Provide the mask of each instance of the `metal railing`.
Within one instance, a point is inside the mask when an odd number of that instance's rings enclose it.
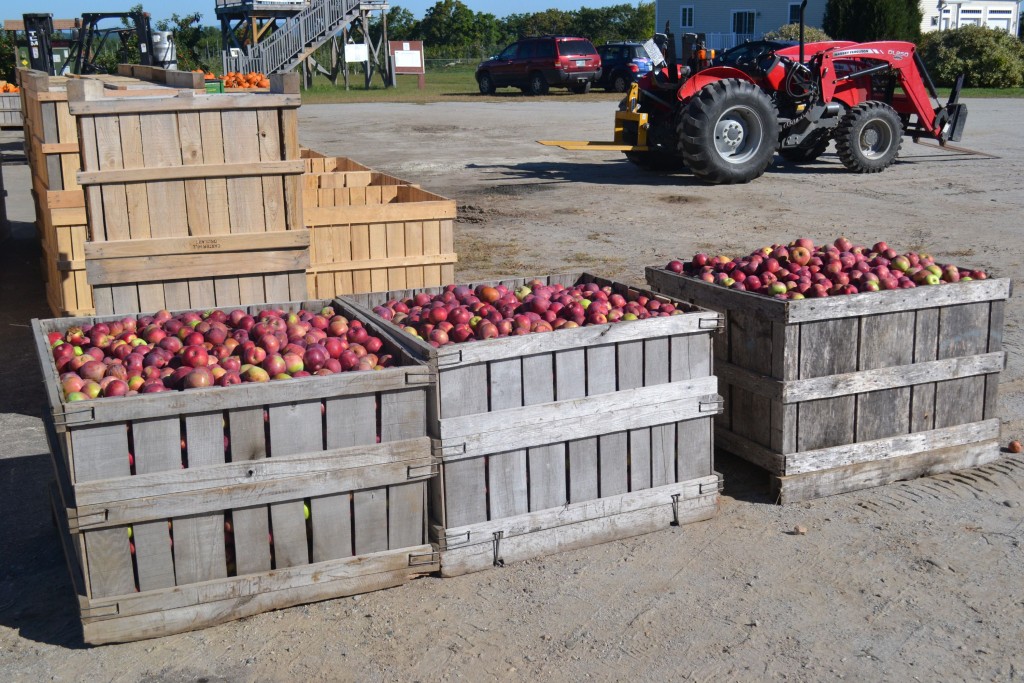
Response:
[[[306,8],[289,19],[268,38],[236,56],[225,50],[224,61],[225,71],[235,71],[239,72],[258,71],[268,74],[296,66],[292,63],[302,53],[323,43],[353,19],[357,13],[362,0],[313,0]]]
[[[758,40],[762,38],[762,34],[717,33],[705,33],[706,48],[721,51],[729,49],[750,40]]]

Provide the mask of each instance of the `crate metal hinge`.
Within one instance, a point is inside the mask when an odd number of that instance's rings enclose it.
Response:
[[[446,367],[458,364],[462,362],[462,350],[454,350],[452,351],[437,355],[437,367]]]
[[[95,410],[92,406],[72,409],[65,408],[62,412],[53,412],[53,419],[54,426],[59,429],[69,426],[83,425],[91,422],[95,420]]]
[[[82,515],[78,515],[76,508],[67,508],[67,517],[69,530],[74,533],[84,529],[102,525],[109,519],[109,510],[105,509],[101,511]]]
[[[471,531],[466,531],[453,536],[445,535],[441,541],[441,550],[445,550],[470,544],[471,536]]]
[[[432,464],[409,466],[407,468],[407,477],[409,480],[423,478],[428,478],[436,476],[439,472],[441,466],[437,463],[430,463]]]
[[[505,563],[500,554],[500,546],[501,542],[504,537],[504,531],[493,532],[493,566],[498,567],[503,567]]]
[[[709,400],[701,400],[699,403],[699,413],[718,413],[724,411],[724,399],[720,397],[716,397],[715,399]]]

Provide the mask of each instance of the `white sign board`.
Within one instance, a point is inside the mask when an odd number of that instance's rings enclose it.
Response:
[[[367,45],[360,43],[350,43],[345,45],[345,62],[366,62],[368,59],[368,49]]]
[[[416,50],[396,50],[394,54],[396,67],[401,68],[422,68],[421,53]]]

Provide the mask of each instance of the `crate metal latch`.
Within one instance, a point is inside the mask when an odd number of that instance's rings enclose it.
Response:
[[[55,427],[60,428],[71,426],[87,424],[95,420],[95,411],[94,407],[88,407],[74,410],[66,409],[60,413],[56,412],[53,413],[53,422]]]
[[[440,562],[440,552],[431,552],[429,553],[410,553],[408,566],[412,567],[436,565]]]
[[[80,611],[82,619],[88,619],[117,616],[120,614],[119,603],[113,603],[105,605],[99,605],[92,607],[81,607]]]
[[[462,350],[453,350],[453,351],[437,355],[437,367],[446,367],[458,364],[462,362]]]
[[[703,317],[699,319],[698,325],[698,329],[722,331],[725,327],[725,320],[723,315],[717,315],[713,318],[707,318]]]
[[[432,464],[409,466],[407,468],[407,479],[411,480],[413,479],[434,477],[439,473],[440,465],[436,463],[430,463]]]
[[[470,531],[466,531],[458,534],[455,536],[445,536],[443,539],[443,545],[442,550],[446,550],[455,547],[467,545],[470,543]]]
[[[493,566],[498,567],[503,567],[505,563],[504,560],[500,555],[500,545],[504,535],[504,531],[497,531],[493,533]]]
[[[104,510],[77,516],[75,508],[67,508],[67,515],[69,530],[73,533],[80,531],[80,530],[102,525],[109,519],[109,510]]]
[[[671,496],[672,514],[673,518],[670,526],[676,527],[680,526],[679,521],[679,506],[680,494],[676,493]]]
[[[716,397],[715,399],[709,400],[701,400],[699,403],[699,413],[718,413],[724,410],[724,399],[720,397]]]

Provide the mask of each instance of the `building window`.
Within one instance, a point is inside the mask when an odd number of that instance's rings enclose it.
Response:
[[[800,3],[789,3],[789,19],[788,23],[795,24],[799,23],[800,19]]]
[[[680,8],[681,16],[680,27],[686,29],[690,29],[694,28],[694,6],[683,6]]]
[[[732,13],[733,33],[744,35],[752,35],[754,32],[755,11],[751,10],[734,10]]]

